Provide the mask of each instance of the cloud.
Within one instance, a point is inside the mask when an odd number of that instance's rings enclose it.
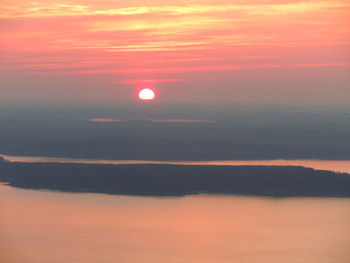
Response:
[[[149,14],[184,15],[210,14],[225,13],[235,11],[242,11],[249,15],[283,15],[289,13],[316,12],[320,10],[329,9],[349,7],[349,3],[345,1],[315,1],[292,1],[284,3],[278,1],[249,3],[236,1],[222,1],[215,4],[188,4],[168,5],[164,4],[145,6],[145,2],[140,2],[141,5],[137,6],[116,8],[96,7],[88,5],[76,4],[54,3],[50,4],[46,2],[30,2],[26,4],[19,5],[1,5],[1,11],[2,17],[39,17],[62,16],[85,15],[83,16],[104,15],[113,16],[111,15],[130,16]]]
[[[105,123],[118,122],[123,122],[123,120],[118,120],[110,118],[93,118],[88,120],[91,122]]]
[[[3,62],[0,75],[13,90],[22,88],[9,85],[24,76],[42,77],[55,75],[69,79],[75,86],[85,86],[83,78],[90,75],[98,82],[108,74],[110,78],[107,83],[112,86],[121,86],[129,88],[140,80],[149,80],[181,86],[194,80],[191,75],[186,73],[202,74],[202,79],[210,76],[218,82],[218,90],[223,84],[218,76],[229,79],[233,71],[243,70],[256,72],[263,69],[285,69],[328,68],[337,69],[337,76],[342,75],[344,86],[347,79],[343,73],[350,63],[348,48],[350,44],[349,29],[350,2],[346,0],[325,1],[319,0],[269,0],[265,1],[221,0],[204,0],[197,4],[189,4],[186,0],[169,1],[110,1],[74,0],[61,2],[53,1],[40,1],[3,0],[0,6],[1,51],[0,56]],[[252,72],[251,78],[260,77]],[[322,72],[318,78],[323,78]]]
[[[213,120],[201,120],[185,119],[168,119],[160,120],[152,119],[149,121],[156,123],[214,123],[217,121]]]
[[[213,120],[200,120],[182,119],[149,119],[145,120],[138,120],[143,122],[145,121],[155,123],[214,123],[217,121]],[[92,118],[94,119],[89,119],[90,122],[109,123],[120,122],[128,122],[133,120],[118,120],[110,118]]]
[[[332,63],[321,63],[289,64],[275,64],[241,65],[230,65],[210,66],[176,67],[154,68],[133,68],[111,69],[108,68],[104,69],[94,69],[78,70],[72,69],[69,71],[56,71],[44,72],[38,71],[37,74],[57,74],[61,75],[78,74],[86,75],[91,74],[117,74],[129,75],[136,74],[140,75],[157,74],[157,75],[170,73],[193,72],[206,72],[225,71],[248,70],[257,69],[255,70],[264,69],[303,68],[309,68],[332,67],[350,67],[350,62],[334,62]],[[31,74],[35,74],[33,71]]]

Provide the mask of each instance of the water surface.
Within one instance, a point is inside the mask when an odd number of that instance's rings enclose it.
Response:
[[[258,263],[350,263],[350,198],[285,198],[281,199],[231,196],[189,196],[181,198],[158,198],[123,196],[96,194],[77,194],[28,190],[12,188],[7,186],[0,186],[0,261],[8,263],[110,263],[114,262],[133,263]]]

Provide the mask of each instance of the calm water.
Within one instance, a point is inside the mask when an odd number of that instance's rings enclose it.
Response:
[[[154,198],[89,194],[75,194],[16,189],[6,186],[0,186],[0,262],[13,263],[149,263],[308,263],[350,263],[350,198],[289,198],[281,199],[227,196],[191,196],[180,198]]]
[[[103,164],[143,164],[147,163],[164,164],[171,164],[194,165],[267,165],[296,166],[302,166],[322,170],[328,170],[332,171],[350,173],[350,160],[341,161],[333,160],[242,160],[211,161],[155,161],[133,160],[107,160],[85,159],[66,158],[44,157],[11,156],[7,155],[2,155],[8,160],[14,162],[46,162],[69,163]]]

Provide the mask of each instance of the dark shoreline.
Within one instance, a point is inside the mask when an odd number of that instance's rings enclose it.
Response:
[[[22,188],[82,193],[99,193],[123,195],[171,197],[200,194],[226,194],[273,197],[350,197],[350,175],[346,174],[295,166],[210,166],[154,164],[130,164],[116,165],[92,164],[34,163],[0,162],[0,181],[10,186]]]

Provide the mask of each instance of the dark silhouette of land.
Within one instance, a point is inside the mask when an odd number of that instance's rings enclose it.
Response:
[[[74,192],[86,192],[149,196],[180,196],[192,194],[228,194],[251,195],[282,197],[295,196],[336,197],[350,197],[350,175],[293,166],[197,166],[175,165],[144,164],[118,165],[74,164],[42,163],[22,163],[0,162],[0,181],[6,183],[11,186],[25,188],[54,190]]]

